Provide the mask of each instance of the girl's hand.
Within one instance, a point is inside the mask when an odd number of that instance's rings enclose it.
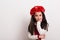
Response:
[[[39,37],[39,38],[44,39],[45,39],[45,34],[41,34]]]

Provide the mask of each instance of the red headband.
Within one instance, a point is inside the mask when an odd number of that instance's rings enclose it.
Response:
[[[34,15],[35,12],[45,12],[45,11],[44,7],[40,6],[36,6],[34,7],[30,10],[30,14],[33,15]]]

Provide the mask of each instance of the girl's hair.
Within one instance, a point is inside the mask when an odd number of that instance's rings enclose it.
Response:
[[[33,16],[32,14],[30,23],[28,27],[28,31],[33,35],[34,28],[36,25],[34,24],[38,21],[35,20],[34,14]],[[41,24],[41,28],[47,30],[48,32],[48,24],[44,13],[42,12],[43,19],[42,20]]]

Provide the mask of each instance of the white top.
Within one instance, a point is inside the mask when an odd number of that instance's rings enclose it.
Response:
[[[46,34],[44,33],[48,32],[40,27],[41,22],[38,21],[37,24],[37,29],[40,35],[41,34]],[[31,33],[29,31],[28,34],[29,39],[34,39],[32,40],[38,39],[38,35],[31,35]]]
[[[37,29],[40,35],[41,34],[44,34],[48,31],[43,29],[42,29],[40,25],[41,25],[41,22],[38,21],[37,24]]]

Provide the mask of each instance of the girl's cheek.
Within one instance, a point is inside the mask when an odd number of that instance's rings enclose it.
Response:
[[[36,21],[38,21],[38,17],[35,17]]]
[[[42,16],[40,16],[39,20],[42,21]]]

